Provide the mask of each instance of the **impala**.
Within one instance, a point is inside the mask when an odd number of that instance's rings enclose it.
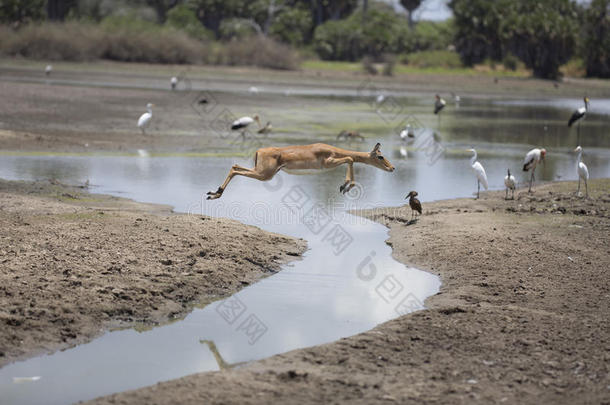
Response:
[[[394,166],[380,153],[380,143],[377,143],[371,152],[351,151],[320,143],[310,145],[279,147],[271,147],[258,149],[255,155],[254,169],[245,168],[238,165],[233,165],[224,183],[214,192],[207,192],[207,199],[215,199],[220,198],[230,181],[236,176],[243,176],[252,178],[262,181],[267,181],[273,178],[278,171],[283,170],[287,171],[331,169],[347,163],[346,181],[339,187],[339,191],[345,195],[354,185],[353,163],[363,163],[390,172],[395,170]]]

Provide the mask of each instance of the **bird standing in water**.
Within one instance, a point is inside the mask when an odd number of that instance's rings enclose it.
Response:
[[[510,174],[510,169],[508,169],[507,177],[506,175],[504,178],[504,183],[506,187],[506,193],[505,198],[507,201],[508,197],[508,193],[509,189],[510,189],[512,193],[511,195],[511,199],[514,199],[514,194],[516,185],[516,181],[514,176]]]
[[[415,197],[419,194],[415,191],[411,191],[405,198],[405,199],[409,198],[409,204],[411,208],[412,212],[412,216],[411,218],[412,220],[416,212],[420,214],[421,216],[422,212],[422,207],[420,201]]]
[[[582,120],[585,116],[588,110],[589,106],[589,98],[584,96],[584,106],[577,109],[573,113],[568,122],[568,127],[570,127],[576,122],[578,123],[577,128],[577,144],[580,145],[580,124]]]

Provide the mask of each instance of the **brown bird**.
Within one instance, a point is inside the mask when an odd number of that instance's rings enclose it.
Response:
[[[409,204],[412,210],[412,220],[415,213],[416,212],[417,212],[421,215],[422,211],[422,207],[420,201],[415,197],[419,194],[415,191],[411,191],[405,198],[405,199],[409,198]]]
[[[362,141],[365,139],[360,133],[356,131],[352,131],[342,130],[337,136],[337,140],[341,139],[345,140],[358,139]]]

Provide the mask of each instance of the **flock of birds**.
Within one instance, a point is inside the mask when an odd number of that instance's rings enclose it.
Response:
[[[588,198],[588,186],[589,172],[587,166],[582,160],[583,149],[580,145],[580,125],[589,108],[589,98],[584,96],[584,106],[575,110],[568,121],[568,128],[577,122],[577,141],[579,145],[573,151],[578,153],[576,170],[579,180],[577,194],[580,194],[581,182],[585,184],[585,194]],[[539,163],[544,162],[547,151],[543,148],[534,148],[527,153],[523,162],[523,172],[531,171],[528,192],[531,192],[533,183],[535,179],[535,170]],[[245,138],[247,128],[255,122],[259,125],[256,133],[268,135],[272,129],[271,121],[262,126],[259,115],[253,117],[245,116],[234,121],[231,126],[231,130],[240,132],[241,136]],[[477,153],[475,149],[466,150],[473,154],[470,160],[470,165],[477,181],[477,198],[479,198],[481,185],[486,191],[488,188],[488,181],[486,172],[483,166],[477,159]],[[137,125],[144,135],[153,118],[152,108],[155,104],[147,103],[145,112],[139,117]],[[515,178],[507,168],[507,174],[504,178],[505,192],[505,199],[507,199],[510,191],[513,200],[517,183]],[[415,140],[415,133],[410,123],[399,133],[400,139],[409,143]],[[436,93],[433,113],[439,117],[439,125],[442,110],[446,107],[447,103],[440,95]],[[357,139],[364,140],[363,136],[356,131],[343,130],[337,135],[337,140],[342,139],[346,140]],[[421,203],[416,199],[417,191],[411,191],[407,197],[411,208],[421,214]],[[170,78],[170,88],[175,91],[180,80],[176,76]],[[451,93],[454,103],[459,106],[461,99],[459,95]],[[44,75],[49,76],[53,70],[53,65],[46,65]],[[376,97],[377,103],[383,103],[385,96],[381,94]],[[259,92],[257,87],[250,87],[249,92],[255,94]]]

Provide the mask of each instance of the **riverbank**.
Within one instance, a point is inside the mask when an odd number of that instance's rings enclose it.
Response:
[[[171,207],[140,203],[115,197],[88,193],[85,186],[78,187],[63,185],[56,182],[19,182],[0,180],[0,287],[0,367],[16,360],[73,346],[88,341],[109,329],[128,327],[148,328],[184,316],[196,305],[203,305],[230,295],[251,284],[279,270],[281,264],[297,259],[306,249],[305,241],[275,234],[230,220],[197,215],[172,214]]]
[[[246,403],[452,403],[529,403],[534,404],[609,403],[610,395],[610,327],[608,318],[610,291],[608,272],[610,265],[610,179],[590,180],[590,200],[575,196],[575,182],[552,183],[537,187],[534,194],[519,192],[515,201],[504,201],[504,191],[482,193],[481,200],[459,199],[424,204],[424,214],[415,224],[408,224],[411,213],[408,206],[367,211],[360,214],[388,225],[391,245],[398,260],[439,275],[443,283],[440,292],[426,301],[427,309],[385,323],[370,331],[329,344],[285,353],[235,369],[193,375],[138,390],[108,396],[91,402],[95,404]]]

